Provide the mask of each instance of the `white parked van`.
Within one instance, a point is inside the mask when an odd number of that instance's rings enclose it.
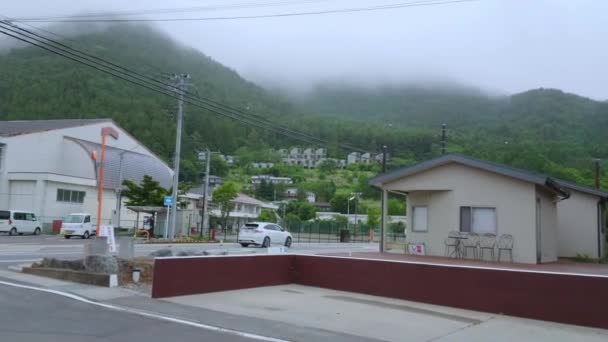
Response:
[[[0,210],[0,232],[6,232],[10,235],[17,235],[30,234],[39,235],[41,232],[41,224],[36,217],[34,213],[26,211],[16,210]]]
[[[60,232],[67,240],[73,236],[79,236],[83,239],[88,239],[91,235],[95,235],[95,230],[91,222],[91,215],[87,213],[72,213],[62,220],[62,224]]]

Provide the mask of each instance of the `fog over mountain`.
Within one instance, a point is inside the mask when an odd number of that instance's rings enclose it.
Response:
[[[158,22],[157,26],[184,44],[196,48],[249,79],[271,88],[307,90],[319,83],[347,80],[357,83],[377,84],[407,82],[430,79],[464,84],[497,93],[510,94],[541,87],[556,88],[596,99],[608,100],[608,70],[605,66],[608,50],[605,39],[608,35],[608,24],[605,19],[608,12],[608,2],[591,0],[508,0],[480,0],[439,5],[400,8],[364,12],[238,20]],[[172,12],[161,14],[130,15],[125,18],[186,18],[240,16],[318,11],[395,4],[395,0],[338,0],[244,1],[240,0],[212,1],[179,0],[169,3],[158,0],[132,0],[127,3],[117,0],[54,0],[52,7],[47,0],[25,0],[4,3],[0,14],[16,18],[63,15],[92,12],[152,11],[157,9],[199,7],[205,8],[186,13]],[[35,26],[48,27],[44,22]]]

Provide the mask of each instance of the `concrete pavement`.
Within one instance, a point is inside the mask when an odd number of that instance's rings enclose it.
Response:
[[[560,342],[581,341],[599,342],[608,340],[608,331],[599,329],[519,318],[440,306],[401,300],[292,284],[286,285],[184,296],[162,299],[165,301],[186,306],[203,308],[233,314],[286,323],[296,326],[329,331],[385,341],[405,342],[410,341],[542,341]]]

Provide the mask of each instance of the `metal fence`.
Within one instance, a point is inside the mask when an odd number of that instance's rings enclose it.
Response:
[[[286,223],[284,226],[291,234],[294,243],[334,243],[343,242],[348,243],[379,242],[380,238],[380,231],[379,227],[372,227],[366,224],[361,223],[357,224],[352,224],[347,227],[332,221],[316,221],[312,222],[308,222]],[[392,224],[388,224],[385,236],[387,242],[394,242],[405,243],[406,237],[403,226]],[[218,231],[215,236],[216,240],[228,242],[238,242],[238,231],[222,233]]]

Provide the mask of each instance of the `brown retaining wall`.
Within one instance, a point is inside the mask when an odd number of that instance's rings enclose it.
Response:
[[[152,298],[157,298],[202,293],[286,284],[292,283],[292,267],[295,256],[279,255],[263,255],[257,256],[196,257],[180,258],[159,258],[155,259],[152,294]]]
[[[608,277],[475,268],[336,257],[280,255],[275,256],[217,257],[161,259],[156,260],[152,297],[163,297],[293,283],[441,305],[550,321],[604,328],[608,328]]]

